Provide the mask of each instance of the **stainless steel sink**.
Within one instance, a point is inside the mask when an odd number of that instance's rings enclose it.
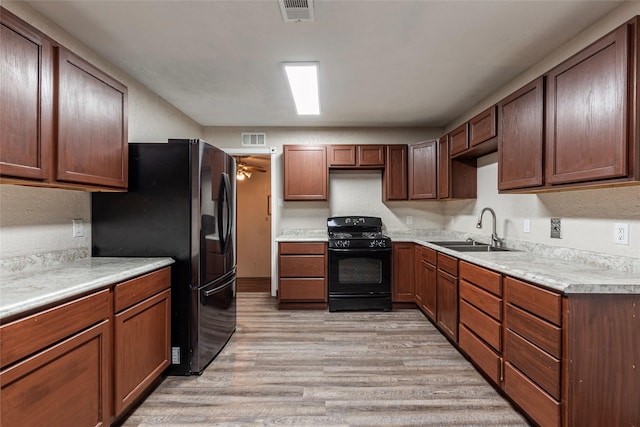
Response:
[[[465,241],[434,241],[430,242],[430,243],[450,249],[461,252],[499,252],[512,251],[511,249],[498,247],[493,247],[487,244],[467,240]]]

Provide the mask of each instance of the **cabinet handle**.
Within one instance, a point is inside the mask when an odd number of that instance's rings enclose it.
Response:
[[[499,360],[499,367],[500,375],[499,382],[501,382],[501,384],[504,380],[504,361],[502,357],[500,357]]]

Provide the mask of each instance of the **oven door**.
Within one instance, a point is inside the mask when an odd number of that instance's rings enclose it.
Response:
[[[328,284],[329,296],[366,295],[388,295],[391,291],[391,248],[367,249],[332,249],[328,249],[329,259],[328,275],[329,277]]]

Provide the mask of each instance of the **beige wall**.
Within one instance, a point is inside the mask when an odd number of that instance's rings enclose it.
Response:
[[[75,191],[24,187],[2,184],[0,188],[0,259],[74,249],[83,249],[88,252],[90,245],[90,193]],[[201,133],[201,126],[135,80],[100,57],[84,45],[24,3],[12,1],[2,1],[2,6],[15,14],[66,47],[123,83],[128,87],[128,128],[130,141],[165,141],[171,137],[199,137]],[[85,238],[73,238],[71,221],[75,218],[83,219],[85,223]]]
[[[237,182],[237,269],[238,277],[271,277],[271,217],[268,210],[268,196],[271,192],[271,175],[270,166],[263,162],[259,162],[268,172],[254,172],[250,178]],[[248,163],[252,163],[249,158]]]

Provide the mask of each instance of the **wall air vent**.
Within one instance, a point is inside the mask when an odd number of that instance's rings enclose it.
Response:
[[[242,147],[266,147],[266,133],[242,133],[241,137]]]
[[[286,22],[293,22],[314,21],[315,19],[313,4],[313,0],[278,0],[280,7],[283,19]]]

